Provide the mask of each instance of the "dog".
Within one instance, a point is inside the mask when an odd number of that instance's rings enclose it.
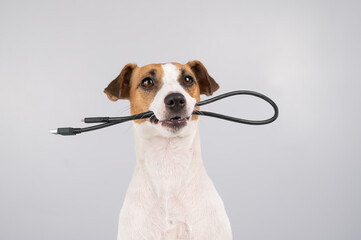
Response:
[[[127,64],[122,70],[118,77],[111,82],[104,90],[110,100],[126,99],[130,101],[130,110],[132,115],[150,111],[154,113],[152,118],[133,120],[133,129],[135,137],[136,166],[120,212],[117,240],[173,240],[177,239],[198,240],[227,240],[232,239],[231,226],[222,200],[216,190],[204,167],[202,160],[198,124],[198,116],[191,113],[199,108],[194,106],[200,99],[200,94],[211,95],[220,87],[210,75],[202,63],[196,60],[183,64],[178,63],[152,64],[139,67],[135,64]]]

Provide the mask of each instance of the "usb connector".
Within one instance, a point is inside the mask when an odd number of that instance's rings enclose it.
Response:
[[[61,135],[65,136],[72,135],[80,134],[82,132],[81,128],[75,128],[67,127],[65,128],[59,128],[51,130],[50,129],[50,133],[55,134]]]

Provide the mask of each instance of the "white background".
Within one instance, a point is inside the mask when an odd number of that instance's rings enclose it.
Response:
[[[183,63],[196,59],[202,61],[221,87],[215,95],[236,89],[248,89],[258,91],[274,99],[280,108],[280,117],[274,124],[263,126],[247,126],[205,117],[201,119],[201,138],[204,164],[224,201],[232,226],[234,239],[260,240],[361,239],[361,147],[361,96],[360,92],[361,56],[360,1],[84,1],[0,1],[0,141],[0,240],[36,239],[41,240],[116,239],[119,212],[135,163],[131,122],[102,130],[69,137],[50,135],[49,129],[66,126],[85,126],[78,120],[88,116],[120,116],[129,114],[128,101],[110,102],[102,91],[119,73],[124,65],[130,62],[140,64],[175,61]],[[273,112],[268,105],[255,98],[237,97],[202,108],[209,110],[255,119],[268,118]]]

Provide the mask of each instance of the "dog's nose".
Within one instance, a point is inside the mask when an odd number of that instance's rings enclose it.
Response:
[[[186,104],[186,102],[185,98],[182,94],[178,93],[171,93],[165,97],[164,101],[166,108],[174,112],[177,112],[183,109]]]

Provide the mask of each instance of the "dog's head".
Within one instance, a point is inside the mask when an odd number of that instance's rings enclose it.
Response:
[[[119,99],[129,99],[131,106],[131,114],[133,115],[148,111],[152,111],[155,115],[149,119],[145,119],[135,120],[135,123],[141,125],[143,130],[152,135],[161,135],[167,137],[179,136],[192,131],[199,117],[191,114],[195,108],[195,103],[200,100],[200,94],[211,95],[220,87],[211,76],[210,77],[206,69],[200,61],[192,61],[183,65],[178,63],[156,64],[152,64],[140,67],[134,64],[127,64],[116,79],[111,82],[104,91],[110,100],[115,101]]]

